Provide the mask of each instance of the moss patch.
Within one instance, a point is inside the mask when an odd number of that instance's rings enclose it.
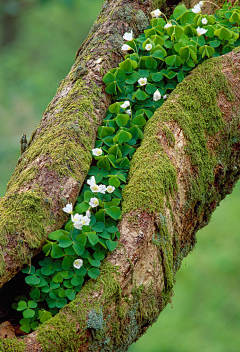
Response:
[[[0,339],[0,352],[24,352],[25,350],[25,343],[16,339],[11,339],[8,338],[4,339]]]
[[[99,315],[101,311],[101,308],[106,309],[114,296],[116,301],[119,299],[119,295],[121,295],[121,289],[117,279],[117,268],[111,264],[106,262],[101,267],[101,274],[95,281],[91,280],[87,282],[75,300],[62,309],[55,317],[53,317],[49,323],[42,324],[38,330],[38,342],[40,342],[44,351],[49,351],[56,352],[61,350],[76,351],[84,341],[79,340],[80,337],[77,333],[78,329],[82,329],[84,335],[84,331],[88,326],[89,319],[86,319],[90,313],[94,311]],[[100,299],[91,299],[94,292],[99,292],[104,291]],[[92,318],[91,321],[91,328],[95,329],[92,325]]]
[[[129,177],[129,183],[125,188],[123,192],[123,214],[132,210],[139,209],[145,210],[149,212],[163,212],[163,198],[172,193],[177,189],[176,178],[177,173],[168,156],[164,153],[160,143],[159,135],[166,129],[165,122],[174,121],[179,125],[187,141],[186,154],[190,156],[192,167],[194,171],[194,176],[189,169],[189,177],[190,179],[188,193],[189,204],[191,207],[191,200],[199,200],[203,205],[205,195],[209,189],[209,185],[213,183],[214,177],[214,167],[217,161],[217,156],[210,153],[207,147],[207,141],[209,136],[213,136],[223,128],[224,124],[221,111],[217,104],[218,93],[223,92],[230,101],[233,96],[227,82],[225,75],[221,72],[222,68],[222,58],[217,58],[206,61],[196,69],[181,83],[180,83],[161,108],[156,111],[154,115],[145,127],[144,138],[140,147],[134,155],[132,161]],[[172,144],[174,144],[174,139],[169,135]]]

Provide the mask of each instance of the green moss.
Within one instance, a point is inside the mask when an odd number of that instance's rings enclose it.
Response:
[[[159,212],[159,217],[156,222],[158,223],[158,229],[153,235],[153,243],[157,245],[159,249],[160,261],[162,265],[164,278],[164,285],[165,287],[162,295],[167,298],[170,297],[172,290],[174,282],[173,261],[173,249],[169,233],[168,231],[166,218]],[[165,303],[165,305],[168,301],[168,298]]]
[[[90,312],[96,312],[101,319],[97,321],[102,321],[101,309],[103,308],[102,314],[111,302],[113,296],[117,302],[121,294],[121,289],[117,279],[117,268],[111,264],[106,262],[101,266],[101,274],[97,279],[88,281],[77,296],[75,300],[63,308],[56,316],[51,319],[49,323],[46,323],[39,327],[38,332],[38,340],[41,344],[44,351],[49,351],[56,352],[61,350],[76,351],[85,340],[80,341],[79,336],[77,333],[78,329],[83,330],[82,335],[90,322],[91,322],[91,328],[102,327],[105,325],[101,324],[92,324],[93,320],[89,318]],[[93,299],[92,296],[96,292],[104,292],[99,299]],[[99,340],[99,335],[96,336]]]
[[[178,124],[182,131],[187,142],[187,146],[185,152],[190,157],[192,168],[185,177],[190,180],[187,191],[189,202],[187,206],[192,206],[192,201],[199,201],[198,212],[202,211],[206,193],[209,192],[209,185],[213,183],[214,177],[214,167],[217,162],[217,156],[210,153],[207,144],[209,138],[219,132],[223,128],[224,124],[221,111],[218,106],[217,102],[218,94],[222,91],[228,99],[232,100],[233,96],[225,75],[221,72],[222,68],[222,58],[217,58],[206,61],[195,70],[181,83],[177,87],[162,107],[156,111],[154,115],[145,127],[144,138],[140,147],[133,156],[130,172],[129,183],[125,188],[123,192],[123,214],[132,210],[139,209],[145,210],[149,212],[163,212],[163,199],[170,194],[173,196],[174,192],[177,188],[176,179],[177,172],[170,159],[164,152],[160,143],[161,139],[160,137],[163,133],[167,136],[165,123],[173,121]],[[169,131],[167,139],[174,146],[174,139]]]
[[[26,344],[22,341],[20,341],[16,339],[11,339],[7,338],[5,339],[0,339],[0,352],[24,352],[25,350],[25,346]]]
[[[32,249],[39,248],[43,240],[46,236],[46,228],[53,223],[51,212],[51,200],[46,197],[45,190],[39,187],[37,182],[32,184],[32,189],[21,192],[19,190],[30,184],[32,179],[38,180],[40,171],[39,168],[39,161],[35,162],[37,158],[46,161],[46,167],[40,172],[50,173],[50,177],[58,178],[60,183],[62,175],[75,178],[80,183],[83,181],[89,169],[92,160],[91,151],[97,127],[99,122],[96,119],[93,108],[93,101],[98,99],[99,89],[93,85],[92,89],[86,87],[83,81],[79,79],[74,86],[65,97],[62,97],[54,108],[55,114],[47,123],[47,128],[43,128],[41,124],[37,127],[39,133],[36,139],[34,134],[32,135],[28,149],[21,157],[13,175],[8,183],[7,190],[5,197],[1,198],[0,206],[1,216],[0,224],[1,228],[1,242],[2,246],[7,245],[7,241],[13,241],[14,245],[10,247],[10,256],[16,257],[20,260],[22,264],[29,262],[30,259],[25,251],[27,247]],[[4,273],[5,263],[1,252],[0,269],[0,275]],[[51,116],[52,110],[52,105],[50,104],[45,112],[45,116]],[[65,82],[62,82],[60,89],[64,88]],[[20,246],[24,240],[27,246]]]
[[[8,254],[13,257],[26,264],[31,260],[27,248],[36,249],[40,247],[45,234],[45,228],[53,223],[49,217],[48,208],[52,202],[49,199],[46,207],[46,199],[45,194],[42,189],[37,188],[23,193],[10,194],[8,197],[3,197],[0,206],[1,218],[0,223],[1,229],[1,236],[0,241],[3,248],[8,245]],[[4,275],[5,262],[2,254],[0,262],[0,275]],[[23,242],[27,242],[27,246],[23,246]]]

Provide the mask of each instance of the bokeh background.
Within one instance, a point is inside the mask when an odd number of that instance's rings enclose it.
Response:
[[[24,132],[28,138],[40,120],[42,113],[55,94],[58,84],[67,74],[74,61],[75,55],[101,8],[102,0],[0,0],[0,196],[4,195],[7,182],[13,172],[15,165],[20,154],[20,138]],[[177,274],[172,303],[163,311],[158,320],[139,341],[131,346],[129,352],[240,352],[240,203],[240,182],[233,192],[222,201],[221,205],[214,213],[209,225],[198,233],[198,242],[194,251],[185,259],[181,268]]]

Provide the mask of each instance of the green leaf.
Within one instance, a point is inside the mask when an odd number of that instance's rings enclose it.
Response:
[[[75,286],[81,285],[84,281],[83,277],[79,276],[75,276],[71,279],[71,283],[74,287]]]
[[[148,83],[146,86],[146,92],[149,94],[153,94],[157,89],[157,88],[154,84]]]
[[[78,254],[80,256],[84,253],[85,249],[86,248],[82,245],[78,243],[73,243],[73,249],[75,250],[76,254]]]
[[[108,158],[108,156],[103,156],[102,158],[101,156],[97,163],[97,166],[101,168],[105,168],[108,171],[110,171],[110,164]],[[116,137],[115,135],[114,139]]]
[[[102,232],[104,230],[105,226],[105,224],[101,222],[97,222],[92,228],[93,231],[98,232]]]
[[[87,189],[84,193],[84,200],[85,202],[89,202],[92,197],[92,192],[88,190]]]
[[[117,95],[117,93],[116,86],[117,88],[116,82],[113,82],[109,84],[108,85],[105,89],[106,93],[110,94],[114,94]]]
[[[56,230],[56,231],[50,233],[48,237],[48,238],[52,240],[59,241],[59,239],[63,234],[60,230]]]
[[[183,71],[179,71],[177,74],[177,78],[179,83],[185,78],[185,75]]]
[[[66,295],[69,300],[71,301],[75,299],[76,295],[75,291],[72,289],[67,289],[65,292]]]
[[[119,64],[120,69],[124,72],[127,73],[131,73],[133,70],[132,64],[130,59],[128,57],[128,59],[120,63]]]
[[[157,62],[153,57],[149,57],[145,62],[146,67],[151,69],[151,68],[155,69],[157,66]]]
[[[135,116],[132,121],[133,123],[133,124],[143,127],[146,123],[146,121],[142,114]],[[155,88],[154,92],[156,89],[156,88],[153,84],[152,86]]]
[[[136,73],[138,72],[134,72],[130,75],[129,75],[125,81],[127,84],[133,84],[137,82],[141,77],[140,74]]]
[[[119,207],[113,207],[115,206],[108,208],[105,209],[105,210],[107,214],[111,217],[116,220],[120,218],[121,214],[121,211]]]
[[[132,137],[132,135],[128,132],[121,130],[120,130],[113,139],[115,143],[116,142],[122,143],[124,142],[128,142]]]
[[[163,79],[163,75],[159,72],[152,74],[152,76],[151,77],[154,82],[158,82],[162,80]]]
[[[18,311],[22,311],[26,309],[27,307],[27,303],[24,301],[20,301],[19,300],[18,305],[16,310]]]
[[[52,279],[54,283],[59,283],[63,282],[63,278],[61,274],[59,273],[58,272],[55,276],[54,275]]]
[[[97,221],[105,223],[105,211],[102,209],[100,209],[96,214],[95,212],[95,216],[97,220]]]
[[[72,245],[72,240],[67,236],[64,235],[60,237],[59,240],[59,247],[64,248],[66,248]]]
[[[31,300],[29,301],[28,302],[28,308],[33,308],[33,309],[37,307],[37,303]]]
[[[105,257],[106,255],[101,251],[95,251],[93,255],[96,260],[102,261]]]
[[[175,20],[179,20],[184,13],[188,12],[188,10],[184,4],[182,5],[180,5],[176,6],[173,12],[173,17]]]
[[[108,84],[115,81],[116,79],[115,75],[109,72],[105,75],[104,75],[103,79],[102,79],[105,84]]]
[[[40,297],[40,292],[39,288],[36,288],[30,292],[30,297],[35,300],[38,300]]]
[[[52,249],[50,254],[52,258],[60,258],[64,256],[64,252],[62,248],[60,248],[58,244],[53,243],[52,245]]]
[[[214,31],[214,35],[219,37],[219,39],[223,40],[227,40],[231,38],[232,36],[232,32],[228,29],[224,27],[219,28],[221,29],[217,29]]]
[[[91,268],[88,270],[88,274],[90,278],[95,279],[100,275],[100,270],[97,268]]]
[[[53,274],[55,270],[54,271],[53,267],[48,266],[50,267],[45,266],[47,267],[42,267],[41,269],[41,273],[46,276],[52,275]]]
[[[49,311],[41,310],[37,313],[39,314],[40,322],[43,323],[48,320],[52,318],[52,315]]]
[[[113,127],[101,126],[99,127],[98,128],[98,132],[99,138],[103,138],[109,135],[112,135],[115,131],[115,129]]]
[[[116,249],[118,242],[110,240],[107,240],[106,243],[107,246],[110,251],[112,251]]]
[[[25,277],[25,282],[30,285],[32,286],[37,285],[40,283],[40,278],[34,275],[30,275],[30,276]]]
[[[72,267],[73,262],[73,258],[66,256],[63,258],[62,267],[63,270],[67,270]]]
[[[23,317],[26,318],[33,318],[35,315],[35,311],[31,309],[27,308],[27,309],[23,311]]]
[[[22,269],[22,272],[26,274],[33,275],[35,274],[35,268],[32,264],[31,266],[27,265],[26,267]]]
[[[59,298],[56,302],[56,306],[57,308],[61,308],[65,306],[67,304],[67,300],[64,298]]]
[[[182,61],[180,57],[176,55],[172,55],[165,58],[165,60],[166,64],[173,67],[177,67],[181,65],[182,63]]]
[[[199,51],[202,56],[202,58],[206,56],[209,58],[211,56],[212,56],[215,51],[215,49],[213,47],[206,45],[201,47],[200,46]]]
[[[77,243],[78,243],[85,247],[86,243],[87,240],[86,235],[85,233],[83,233],[79,234],[76,238]]]
[[[221,44],[222,43],[218,40],[212,40],[214,41],[210,41],[208,44],[212,47],[215,48],[220,46]]]
[[[28,334],[31,330],[31,326],[28,324],[24,324],[20,326],[20,330]]]
[[[118,114],[116,118],[116,122],[119,127],[124,126],[126,126],[128,122],[129,118],[129,115],[125,114]]]
[[[147,99],[149,96],[149,95],[145,93],[145,92],[140,89],[139,88],[135,94],[134,93],[133,99],[136,97],[139,101],[143,101]]]
[[[110,235],[106,229],[101,233],[99,233],[99,236],[105,239],[110,239],[111,236]]]
[[[96,245],[99,241],[99,240],[98,236],[94,233],[92,232],[91,232],[87,233],[87,235],[88,239],[92,246]]]
[[[119,187],[120,183],[120,182],[117,176],[111,176],[109,179],[109,185],[116,187]]]
[[[111,104],[109,107],[109,111],[112,113],[116,113],[117,115],[120,111],[120,104],[118,103],[113,103],[115,104]]]
[[[99,267],[101,264],[101,262],[99,260],[93,259],[90,257],[88,259],[90,264],[95,267]]]

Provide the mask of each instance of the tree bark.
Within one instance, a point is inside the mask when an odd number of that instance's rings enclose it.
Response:
[[[213,211],[222,199],[231,191],[240,174],[240,134],[239,130],[240,96],[239,88],[240,78],[240,53],[235,51],[219,58],[208,60],[193,71],[174,91],[146,125],[142,143],[133,157],[128,184],[124,191],[123,218],[119,226],[121,235],[117,249],[109,255],[101,267],[101,275],[95,280],[89,280],[78,294],[76,299],[62,309],[55,317],[21,340],[3,340],[2,344],[4,352],[10,345],[20,351],[127,351],[129,345],[138,339],[156,319],[171,297],[175,274],[181,264],[181,260],[194,248],[196,231],[207,224]],[[65,89],[63,84],[50,106],[42,121],[48,127],[52,122],[56,129],[58,116],[60,93]],[[82,165],[79,174],[73,161],[70,165],[79,176],[72,180],[82,180],[87,172]],[[41,125],[33,136],[28,151],[39,137],[44,138]],[[79,53],[83,56],[88,44],[86,41]],[[73,173],[63,174],[64,181],[69,180]],[[64,219],[55,221],[55,228],[60,227]],[[57,213],[62,206],[58,197],[58,203]],[[44,169],[37,179],[44,178]],[[69,194],[68,200],[72,201],[75,197]],[[102,103],[106,110],[108,100]],[[98,122],[92,124],[96,131]],[[66,116],[72,122],[71,113]],[[73,99],[75,95],[69,95],[69,99]],[[57,159],[54,163],[58,171]],[[87,149],[89,154],[92,145]],[[66,186],[65,193],[70,189]],[[49,156],[49,151],[43,157]],[[24,154],[20,164],[27,154]],[[52,185],[56,183],[53,177]]]
[[[137,37],[146,28],[149,22],[149,12],[152,8],[152,1],[147,2],[126,0],[113,0],[104,3],[100,14],[93,26],[87,38],[79,50],[75,62],[68,75],[61,83],[54,98],[45,111],[41,121],[32,135],[26,151],[20,157],[14,172],[8,184],[5,196],[0,199],[0,244],[0,287],[9,280],[26,264],[31,262],[31,258],[39,252],[49,233],[60,228],[66,222],[67,216],[63,213],[62,208],[67,202],[75,203],[79,191],[91,164],[91,150],[94,146],[97,129],[101,124],[111,100],[110,96],[105,93],[102,77],[110,68],[116,67],[122,59],[121,47],[123,43],[122,35],[131,27]],[[98,58],[102,58],[102,63],[95,63]]]

